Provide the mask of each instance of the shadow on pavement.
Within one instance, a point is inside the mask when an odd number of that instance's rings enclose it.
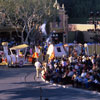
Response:
[[[51,86],[51,87],[49,86],[49,88],[45,86],[47,85],[49,84],[47,84],[39,82],[28,82],[26,83],[22,82],[20,83],[12,83],[15,84],[25,84],[26,86],[27,87],[19,88],[5,90],[1,90],[0,93],[0,94],[4,93],[2,94],[7,94],[12,95],[10,94],[15,94],[15,96],[12,96],[8,99],[6,100],[23,100],[21,99],[25,100],[23,99],[27,100],[31,100],[28,98],[33,98],[33,100],[41,100],[39,99],[40,97],[40,86],[42,89],[42,97],[44,98],[48,97],[46,98],[49,98],[49,100],[74,100],[72,99],[77,100],[91,100],[89,99],[94,100],[99,100],[100,96],[96,94],[87,93],[83,91],[79,91],[70,89],[66,89],[59,87],[55,87]],[[26,85],[28,85],[30,84],[33,86],[29,87]],[[44,86],[46,87],[43,87]]]

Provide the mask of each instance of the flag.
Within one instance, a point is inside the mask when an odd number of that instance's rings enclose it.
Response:
[[[44,22],[41,26],[40,28],[43,34],[46,35],[47,35],[46,28],[46,22]]]

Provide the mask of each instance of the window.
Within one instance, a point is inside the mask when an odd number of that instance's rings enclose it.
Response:
[[[16,51],[14,50],[12,50],[12,53],[16,55]]]
[[[57,51],[60,52],[61,52],[61,51],[60,47],[57,47]]]

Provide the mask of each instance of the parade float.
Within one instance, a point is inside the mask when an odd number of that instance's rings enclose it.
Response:
[[[13,67],[17,66],[21,67],[26,63],[27,63],[25,58],[25,54],[26,50],[28,47],[28,45],[24,44],[16,46],[14,46],[10,48],[8,48],[8,43],[7,42],[3,42],[2,44],[4,51],[4,56],[6,60],[7,58],[7,65],[8,67],[15,66]]]

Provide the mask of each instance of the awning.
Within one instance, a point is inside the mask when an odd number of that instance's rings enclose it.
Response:
[[[27,48],[29,46],[27,44],[23,44],[21,45],[15,46],[9,49],[11,50],[15,50]]]

